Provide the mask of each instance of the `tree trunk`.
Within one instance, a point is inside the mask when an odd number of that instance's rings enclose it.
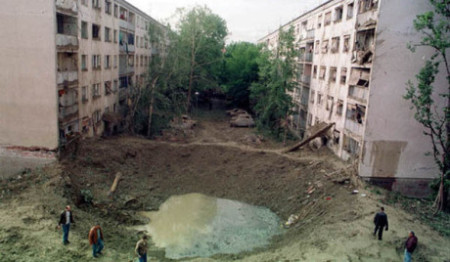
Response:
[[[157,84],[158,77],[156,77],[152,82],[151,86],[150,99],[149,109],[148,124],[147,137],[150,137],[151,135],[152,116],[153,114],[154,96],[154,91],[156,87],[156,82]]]
[[[191,53],[191,57],[190,66],[191,64],[189,78],[188,94],[186,104],[186,114],[188,114],[189,113],[191,96],[192,91],[193,79],[194,70],[195,58],[195,37],[193,36],[192,40]]]

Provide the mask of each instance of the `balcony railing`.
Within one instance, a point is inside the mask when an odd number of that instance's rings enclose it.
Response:
[[[373,28],[375,28],[377,19],[377,13],[379,13],[375,10],[377,9],[373,10],[358,14],[357,19],[357,23],[358,27],[357,30],[365,30]]]
[[[346,129],[356,135],[361,136],[362,136],[363,129],[363,125],[354,121],[350,119],[346,119],[345,122],[345,129]]]
[[[311,30],[307,30],[305,39],[311,39],[311,38],[313,39],[315,35],[315,30],[313,29],[309,29]]]
[[[119,50],[122,52],[130,53],[131,52],[135,52],[135,46],[130,44],[121,44],[123,45],[119,45]]]
[[[78,118],[78,104],[73,104],[75,105],[64,107],[60,107],[59,110],[59,114],[58,118],[60,122],[67,122],[72,120]]]
[[[57,9],[61,9],[62,10],[71,12],[75,14],[78,12],[78,7],[77,0],[55,0],[55,4]]]
[[[56,44],[58,48],[64,48],[68,47],[71,48],[78,48],[78,40],[77,36],[68,35],[62,34],[57,34],[56,37]]]
[[[58,85],[63,84],[69,84],[78,81],[78,72],[76,71],[66,71],[62,72],[58,72],[57,75],[57,83]]]
[[[368,97],[369,95],[369,91],[367,87],[353,86],[351,86],[349,87],[348,96],[351,98],[358,101],[365,103],[367,103]]]
[[[119,27],[129,30],[135,31],[135,26],[134,24],[129,22],[126,20],[119,19]]]
[[[134,73],[135,69],[134,66],[121,66],[123,65],[119,66],[119,74],[122,75],[133,73]]]

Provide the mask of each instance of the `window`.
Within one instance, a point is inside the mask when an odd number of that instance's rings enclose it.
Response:
[[[325,79],[326,68],[325,66],[321,66],[320,69],[319,75],[319,79],[323,79],[321,80]]]
[[[114,17],[116,17],[117,19],[118,15],[118,5],[116,4],[114,4]]]
[[[370,10],[375,9],[376,9],[378,4],[378,0],[360,0],[359,3],[359,13],[363,13]]]
[[[343,110],[343,100],[339,99],[337,103],[336,111],[336,115],[342,116]]]
[[[95,125],[99,125],[101,122],[101,110],[98,110],[94,111],[93,117],[93,121]]]
[[[140,37],[136,36],[136,46],[138,49],[139,45],[139,38]]]
[[[92,38],[95,40],[100,40],[100,26],[95,24],[92,24]]]
[[[105,69],[109,69],[111,67],[110,56],[111,55],[105,55]]]
[[[118,80],[114,80],[113,83],[113,90],[112,90],[114,93],[117,92],[118,88]]]
[[[134,55],[129,55],[128,58],[128,66],[133,67],[134,65]]]
[[[313,78],[317,78],[317,65],[314,65],[313,70]]]
[[[117,55],[114,55],[114,68],[117,68],[117,64],[118,60],[116,59],[118,59]]]
[[[330,83],[334,83],[336,82],[337,68],[338,67],[330,67],[329,80]]]
[[[322,94],[318,92],[317,97],[317,104],[320,105],[322,104]]]
[[[105,42],[111,42],[111,38],[110,34],[111,32],[110,28],[106,27],[105,28]]]
[[[334,37],[333,39],[332,37],[331,49],[331,53],[335,53],[339,51],[340,41],[340,37]]]
[[[92,0],[92,8],[100,9],[101,8],[100,4],[100,0]]]
[[[88,6],[88,0],[81,0],[81,4],[87,6]]]
[[[322,48],[322,53],[327,53],[328,51],[328,40],[324,40],[323,42],[322,40],[322,46],[321,50]]]
[[[318,54],[319,53],[320,45],[320,41],[318,40],[316,40],[315,45],[315,54]]]
[[[359,143],[355,140],[344,134],[344,150],[346,151],[350,154],[354,155],[358,155],[359,153]]]
[[[324,17],[324,24],[325,26],[330,25],[331,21],[331,11],[329,12],[327,12]]]
[[[105,0],[105,13],[110,14],[111,14],[111,1],[109,0]]]
[[[93,84],[92,89],[92,98],[95,99],[100,97],[100,83],[96,83],[98,84]]]
[[[101,56],[99,55],[93,55],[92,58],[92,67],[95,71],[95,69],[100,69],[101,61]]]
[[[112,88],[111,81],[105,81],[104,84],[105,91],[105,95],[108,95],[112,93],[113,92]]]
[[[310,103],[313,104],[314,104],[315,95],[315,91],[311,91],[310,99]]]
[[[350,35],[345,35],[344,38],[343,48],[343,52],[348,52],[350,49]]]
[[[308,114],[307,119],[307,125],[310,126],[311,126],[312,122],[312,116],[309,112]]]
[[[337,23],[335,22],[340,22],[342,20],[343,14],[343,6],[338,6],[340,7],[335,8],[334,17],[334,22]]]
[[[353,104],[348,104],[347,107],[346,118],[355,122],[359,124],[363,124],[365,116],[366,108],[367,107],[357,104],[351,105]]]
[[[347,5],[347,19],[351,19],[353,17],[354,7],[354,3],[351,3]]]
[[[136,67],[140,66],[139,65],[139,57],[140,56],[136,55]]]
[[[140,66],[141,66],[145,65],[143,64],[144,62],[144,58],[142,54],[141,57],[141,61]]]
[[[317,24],[317,28],[321,28],[322,22],[322,15],[319,15],[318,18]]]
[[[85,39],[88,39],[88,26],[87,22],[83,21],[81,23],[81,37]]]
[[[81,70],[83,71],[87,71],[87,56],[85,55],[81,55]]]
[[[82,89],[82,102],[85,103],[88,101],[88,90],[87,86],[83,86]]]
[[[326,106],[326,110],[328,111],[332,111],[333,109],[334,99],[333,97],[328,95],[327,97]]]
[[[341,69],[341,73],[340,82],[342,84],[346,84],[346,83],[347,68],[346,67],[342,67]]]
[[[114,30],[113,37],[114,44],[115,43],[117,43],[117,30]]]

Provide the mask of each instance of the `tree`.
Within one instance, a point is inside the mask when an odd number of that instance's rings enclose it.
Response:
[[[416,48],[432,48],[435,52],[430,58],[425,61],[425,65],[416,76],[417,83],[409,81],[406,95],[403,97],[412,102],[412,107],[415,111],[415,118],[425,129],[424,134],[430,137],[433,150],[433,157],[440,170],[438,191],[435,203],[436,212],[444,210],[447,205],[448,192],[450,185],[450,120],[450,73],[449,62],[447,56],[447,51],[450,46],[450,0],[429,0],[434,10],[418,15],[414,22],[414,28],[424,36],[419,43],[409,45],[410,50],[414,52]],[[447,86],[445,92],[441,92],[433,85],[441,67],[442,63],[446,71]],[[445,105],[441,106],[436,100],[445,100]]]
[[[277,46],[273,52],[266,49],[263,50],[258,60],[259,70],[259,80],[251,86],[251,98],[256,102],[254,108],[257,118],[256,120],[258,128],[263,131],[267,131],[279,139],[282,134],[286,135],[287,131],[287,119],[293,105],[292,98],[287,93],[287,91],[292,91],[295,85],[294,78],[295,80],[296,65],[295,60],[296,52],[294,48],[294,28],[290,27],[286,32],[280,27]]]
[[[257,81],[258,77],[258,67],[257,60],[261,48],[254,44],[246,42],[240,42],[238,43],[233,43],[227,46],[224,61],[223,71],[221,76],[221,80],[224,90],[228,97],[232,98],[232,104],[237,107],[248,108],[249,104],[250,87],[252,83]]]
[[[179,9],[180,20],[177,26],[177,32],[179,35],[179,51],[185,55],[185,59],[180,63],[185,63],[184,66],[188,68],[188,81],[187,85],[186,112],[190,109],[191,98],[194,91],[200,91],[209,87],[216,87],[223,57],[223,51],[225,44],[225,38],[228,32],[225,20],[213,13],[206,7],[201,7],[197,6],[187,12],[183,9]]]

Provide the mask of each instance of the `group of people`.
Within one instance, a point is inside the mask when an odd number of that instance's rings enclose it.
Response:
[[[95,223],[95,224],[90,230],[88,236],[89,243],[92,247],[92,251],[93,257],[97,258],[100,255],[102,255],[102,251],[104,247],[104,239],[102,229],[99,223]],[[72,211],[70,206],[68,205],[62,213],[61,213],[58,225],[58,229],[62,227],[63,233],[63,244],[65,245],[70,244],[69,239],[69,233],[71,224],[75,223]],[[136,244],[135,252],[138,257],[140,262],[147,262],[148,238],[146,235],[143,235],[141,239]]]
[[[381,208],[380,212],[376,213],[374,219],[375,228],[373,234],[375,237],[378,231],[378,239],[382,241],[383,230],[389,231],[388,230],[388,219],[386,214],[384,211],[384,207],[381,207]],[[412,254],[416,248],[418,242],[418,238],[415,235],[414,231],[410,231],[407,239],[405,243],[404,260],[404,262],[411,262]]]

